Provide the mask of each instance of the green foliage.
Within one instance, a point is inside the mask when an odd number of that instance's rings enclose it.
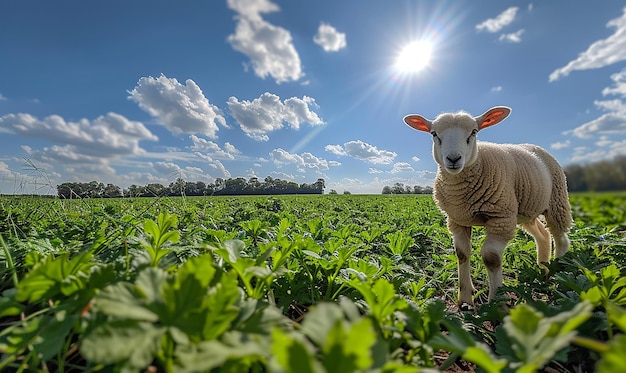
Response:
[[[157,266],[161,260],[167,255],[173,251],[165,247],[171,244],[177,243],[180,239],[180,232],[176,230],[177,222],[177,217],[166,212],[160,212],[156,221],[145,219],[143,226],[143,228],[146,238],[140,240],[142,247],[146,249],[150,257],[150,265]]]
[[[562,349],[568,346],[576,335],[576,329],[591,316],[592,305],[587,303],[580,303],[570,310],[562,312],[552,317],[548,317],[527,305],[522,304],[512,309],[510,315],[505,317],[503,326],[499,331],[501,352],[510,362],[510,366],[520,372],[534,372],[541,368]]]
[[[405,372],[452,369],[455,364],[473,364],[480,371],[495,372],[555,370],[612,372],[620,369],[626,348],[626,249],[626,195],[584,195],[572,195],[575,226],[570,233],[572,252],[548,264],[549,275],[536,266],[533,239],[520,230],[504,254],[504,287],[492,303],[478,299],[488,286],[478,250],[472,251],[472,274],[478,293],[476,310],[461,313],[456,307],[456,259],[445,220],[429,196],[403,195],[369,196],[338,196],[224,197],[83,200],[0,199],[0,210],[8,217],[0,223],[0,324],[0,371],[50,371],[281,372]],[[484,237],[483,229],[475,229],[471,242],[478,247]]]

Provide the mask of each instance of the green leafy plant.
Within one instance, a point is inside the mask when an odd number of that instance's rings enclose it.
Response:
[[[150,257],[150,266],[156,266],[167,255],[173,251],[167,248],[167,246],[178,242],[180,238],[180,233],[177,229],[177,219],[176,215],[171,215],[166,212],[160,212],[156,221],[149,219],[144,220],[143,229],[146,238],[141,239],[140,242],[142,246],[148,253]]]

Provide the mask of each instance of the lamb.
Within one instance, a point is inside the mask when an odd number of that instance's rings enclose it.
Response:
[[[486,236],[481,251],[481,257],[488,271],[489,285],[489,301],[494,298],[497,290],[502,284],[502,255],[507,244],[514,236],[517,224],[534,237],[537,249],[537,263],[549,262],[551,255],[551,234],[554,241],[556,258],[568,253],[570,245],[567,233],[572,225],[571,208],[569,202],[565,174],[556,160],[541,147],[529,144],[497,144],[477,141],[476,136],[479,131],[499,123],[510,115],[511,108],[501,106],[490,109],[476,118],[465,112],[440,114],[433,122],[420,115],[412,114],[404,117],[404,122],[413,129],[431,133],[433,140],[433,156],[439,167],[434,186],[434,198],[437,205],[447,216],[447,226],[452,235],[458,263],[459,291],[459,305],[473,305],[472,296],[474,289],[470,273],[471,235],[473,226],[485,226]],[[543,215],[550,233],[539,219],[539,215]]]

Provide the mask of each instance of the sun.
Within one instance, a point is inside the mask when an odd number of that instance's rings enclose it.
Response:
[[[395,68],[401,72],[406,73],[415,73],[422,70],[428,66],[432,57],[433,47],[431,43],[424,40],[411,42],[404,47],[396,58]]]

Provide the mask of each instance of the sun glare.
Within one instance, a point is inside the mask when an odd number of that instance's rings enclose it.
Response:
[[[395,66],[399,71],[407,73],[415,73],[420,71],[429,65],[432,55],[433,46],[427,41],[422,40],[413,42],[405,46],[400,53],[397,58]]]

